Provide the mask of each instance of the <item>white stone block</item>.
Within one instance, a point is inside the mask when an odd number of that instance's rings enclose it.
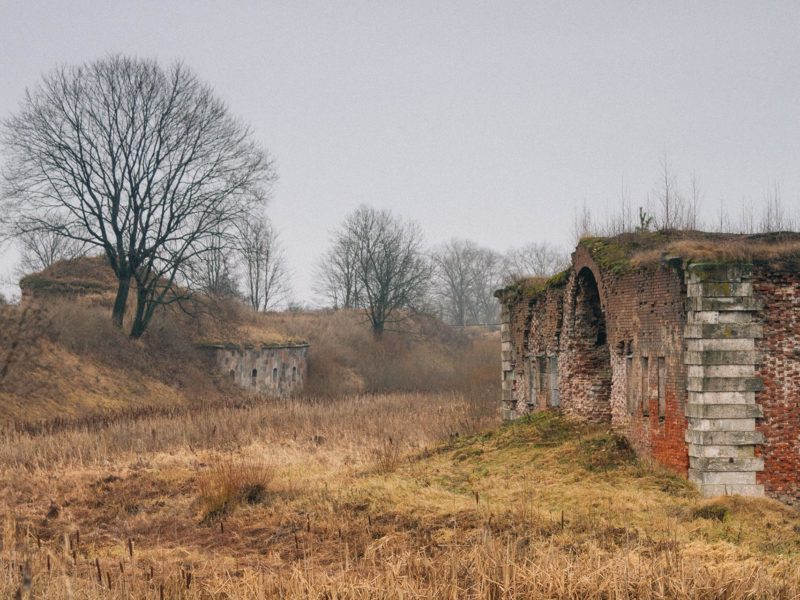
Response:
[[[721,339],[701,338],[687,339],[687,350],[699,352],[717,350],[730,351],[751,351],[755,349],[755,340],[752,338],[729,338]]]
[[[764,489],[763,485],[757,484],[702,484],[697,486],[703,497],[712,497],[730,495],[737,495],[751,497],[764,497]]]
[[[738,432],[745,431],[755,431],[755,419],[751,418],[739,419],[705,419],[691,418],[688,418],[688,429],[695,431]]]
[[[706,472],[690,468],[688,472],[690,481],[699,484],[743,484],[756,485],[756,472],[752,471],[738,472]]]
[[[705,378],[703,377],[724,378],[749,377],[755,377],[755,369],[754,365],[692,365],[688,367],[687,377],[692,377]]]
[[[713,445],[693,444],[691,443],[687,445],[688,453],[689,457],[712,458],[748,458],[754,456],[754,445],[741,446],[727,445]]]
[[[754,318],[752,312],[738,311],[690,311],[687,315],[687,322],[693,324],[709,324],[732,323],[746,323],[753,322]]]
[[[755,404],[755,392],[751,391],[690,391],[688,394],[688,402],[698,404]]]

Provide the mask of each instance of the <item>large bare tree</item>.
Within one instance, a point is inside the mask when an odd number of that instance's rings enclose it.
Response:
[[[277,234],[269,220],[264,217],[254,217],[244,221],[240,226],[238,241],[238,249],[243,274],[246,300],[254,310],[267,311],[286,299],[290,289],[289,272],[287,268],[285,254]]]
[[[414,223],[403,221],[387,210],[379,210],[366,206],[361,206],[347,217],[341,227],[334,234],[333,248],[349,248],[345,267],[337,262],[328,263],[332,269],[346,268],[354,273],[355,287],[358,291],[357,305],[364,309],[376,337],[380,337],[389,323],[396,322],[404,318],[403,309],[415,310],[424,303],[431,275],[431,267],[423,249],[423,239],[419,227]],[[332,275],[329,280],[336,286],[342,279],[342,273]],[[335,293],[330,290],[329,297]]]
[[[136,309],[131,326],[131,336],[138,337],[144,332],[156,307],[181,296],[174,291],[184,282],[186,266],[211,247],[209,237],[228,232],[235,221],[265,199],[265,186],[275,177],[269,157],[255,142],[249,128],[231,116],[225,104],[182,63],[164,69],[154,61],[113,56],[77,66],[64,66],[43,77],[41,83],[26,93],[19,111],[4,122],[3,140],[7,155],[4,170],[3,214],[6,233],[19,235],[35,231],[48,231],[104,251],[119,283],[112,313],[113,322],[122,327],[132,281],[136,286]]]

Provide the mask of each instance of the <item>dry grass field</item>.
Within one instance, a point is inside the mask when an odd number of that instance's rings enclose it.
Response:
[[[338,598],[800,598],[800,514],[773,501],[731,498],[703,501],[684,480],[636,460],[625,443],[607,431],[545,413],[507,425],[498,424],[495,395],[452,393],[397,393],[308,400],[294,399],[112,420],[32,434],[6,431],[0,441],[2,532],[0,596],[27,598]]]

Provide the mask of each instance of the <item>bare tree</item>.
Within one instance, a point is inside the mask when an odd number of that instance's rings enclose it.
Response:
[[[699,228],[699,216],[702,194],[698,177],[693,171],[690,175],[688,197],[684,194],[679,184],[678,177],[673,168],[665,151],[660,161],[661,171],[659,181],[654,192],[655,202],[654,216],[657,228],[663,230],[691,230]]]
[[[500,306],[493,294],[502,284],[502,276],[503,256],[494,251],[486,248],[481,248],[478,253],[473,264],[473,301],[469,313],[469,322],[476,324],[498,323]]]
[[[324,295],[334,308],[352,309],[362,306],[363,290],[357,262],[357,247],[354,239],[346,235],[342,230],[335,234],[331,246],[321,259],[316,269],[317,273],[315,291]]]
[[[500,255],[493,251],[479,246],[472,241],[464,240],[452,240],[437,248],[432,254],[434,273],[432,289],[435,304],[443,319],[455,325],[462,325],[494,322],[498,306],[493,296],[494,290],[499,287],[502,274]]]
[[[253,309],[264,311],[271,309],[287,298],[290,291],[289,272],[286,265],[285,255],[278,236],[269,220],[264,217],[253,217],[240,224],[238,243],[238,250],[242,266],[246,299]]]
[[[677,189],[677,178],[671,167],[667,153],[663,152],[660,162],[661,171],[659,182],[655,191],[655,199],[659,210],[656,214],[656,222],[659,229],[667,230],[676,228],[676,217],[679,208],[680,198]]]
[[[776,232],[793,230],[796,224],[792,215],[787,213],[783,205],[779,184],[775,183],[764,193],[764,201],[762,215],[759,225],[759,232]]]
[[[84,244],[79,241],[65,237],[53,229],[42,229],[22,233],[18,238],[18,245],[20,253],[20,260],[17,270],[21,275],[44,270],[60,260],[69,260],[85,255]]]
[[[579,210],[577,206],[574,208],[573,223],[573,241],[576,245],[583,238],[588,237],[597,233],[597,228],[591,211],[588,207],[585,198]]]
[[[471,267],[477,248],[473,242],[458,240],[453,240],[446,243],[432,253],[433,268],[433,287],[434,301],[444,319],[455,325],[464,326],[467,321],[467,316],[471,299],[472,271]]]
[[[431,275],[431,268],[422,248],[422,235],[418,227],[413,223],[402,221],[388,211],[362,206],[348,216],[334,236],[334,249],[338,245],[351,248],[357,286],[360,291],[358,305],[363,307],[376,337],[381,337],[387,324],[402,320],[402,309],[418,309],[424,301]]]
[[[538,243],[534,242],[521,247],[509,250],[504,258],[503,277],[504,281],[512,281],[527,276],[548,277],[566,268],[569,262],[569,257],[561,250],[546,243]]]
[[[700,224],[699,217],[699,213],[702,202],[702,191],[699,178],[694,170],[690,173],[689,188],[689,195],[686,204],[686,216],[684,228],[690,230],[695,230],[699,228]]]
[[[19,112],[5,122],[3,139],[8,153],[4,171],[6,184],[2,207],[6,232],[19,235],[34,231],[48,231],[104,251],[119,283],[112,313],[113,323],[122,326],[131,283],[136,283],[136,309],[131,328],[132,337],[142,336],[157,306],[182,297],[176,291],[187,278],[187,266],[214,245],[206,242],[211,236],[228,232],[237,219],[265,200],[264,186],[275,177],[268,155],[256,145],[249,129],[231,116],[223,102],[182,63],[163,70],[155,61],[114,56],[77,66],[64,66],[45,76],[39,86],[27,92]]]
[[[235,249],[225,236],[217,234],[211,236],[205,241],[208,245],[204,252],[199,252],[196,260],[192,261],[192,265],[190,281],[192,286],[209,295],[221,297],[238,297],[240,294],[237,281],[236,270],[236,264],[233,258]]]

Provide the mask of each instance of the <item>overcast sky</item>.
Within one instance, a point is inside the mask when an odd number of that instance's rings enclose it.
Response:
[[[325,248],[330,230],[361,202],[384,207],[420,222],[430,244],[454,237],[467,237],[498,250],[538,240],[569,247],[575,206],[583,203],[599,213],[617,204],[623,185],[635,205],[642,204],[657,182],[660,158],[665,151],[681,177],[695,170],[702,186],[707,218],[717,213],[721,202],[736,214],[743,204],[760,204],[767,188],[779,184],[784,204],[795,209],[800,203],[800,2],[787,2],[442,2],[228,1],[0,0],[0,117],[14,113],[27,87],[59,63],[83,62],[114,52],[186,63],[217,90],[233,112],[252,125],[260,142],[276,157],[280,177],[269,210],[287,248],[297,299],[310,301],[314,262]],[[7,275],[15,258],[4,248],[0,268]]]

